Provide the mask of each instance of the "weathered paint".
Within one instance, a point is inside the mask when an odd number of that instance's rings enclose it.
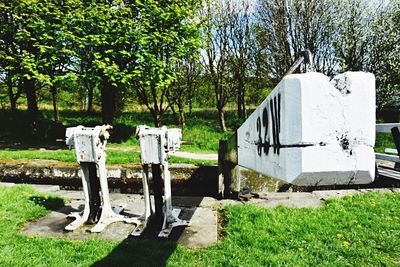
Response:
[[[293,184],[309,186],[315,185],[354,184],[370,183],[374,180],[375,172],[375,158],[373,148],[375,140],[375,79],[373,74],[360,72],[347,72],[336,76],[330,81],[328,77],[321,73],[310,73],[289,75],[284,78],[271,93],[238,130],[238,164],[242,166]]]

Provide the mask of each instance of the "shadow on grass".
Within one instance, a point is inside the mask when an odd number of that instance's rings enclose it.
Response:
[[[30,196],[29,199],[31,201],[38,205],[45,207],[48,210],[56,211],[65,206],[63,205],[65,204],[63,199],[55,196]]]
[[[176,249],[178,244],[178,240],[184,229],[184,227],[175,228],[168,239],[162,239],[157,237],[159,230],[160,232],[159,224],[152,223],[148,227],[142,235],[143,236],[137,238],[129,237],[121,242],[113,251],[104,258],[96,262],[91,266],[165,266],[170,256]]]
[[[176,249],[178,245],[178,241],[181,237],[185,230],[185,227],[175,227],[168,238],[159,238],[158,235],[161,229],[162,224],[162,220],[153,219],[147,227],[140,237],[133,237],[131,236],[124,240],[109,254],[104,258],[96,262],[91,266],[165,266],[170,256]],[[184,209],[180,218],[186,220],[191,220],[194,214],[195,208]],[[193,198],[190,204],[197,208],[201,202],[202,198]]]
[[[111,132],[110,138],[110,142],[116,143],[120,143],[126,141],[131,138],[135,135],[136,127],[130,126],[132,125],[119,124],[115,124]]]
[[[106,257],[95,263],[91,266],[98,266],[96,267],[105,266],[165,266],[170,256],[175,250],[178,244],[174,241],[163,240],[159,241],[146,240],[126,239]]]

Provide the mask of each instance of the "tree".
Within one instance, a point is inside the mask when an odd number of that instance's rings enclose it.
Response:
[[[38,109],[36,91],[38,80],[45,78],[40,72],[40,54],[38,38],[42,28],[43,21],[40,14],[39,2],[32,0],[25,0],[21,1],[0,1],[0,10],[1,24],[3,28],[0,33],[0,40],[1,45],[0,60],[3,69],[8,70],[9,81],[16,81],[17,72],[20,77],[22,85],[26,94],[27,99],[28,113],[34,127],[38,116]]]
[[[365,70],[369,43],[370,42],[371,30],[370,23],[372,19],[372,14],[373,14],[371,5],[367,1],[359,0],[349,0],[345,1],[335,1],[335,13],[340,14],[336,19],[337,29],[337,38],[334,39],[335,55],[336,59],[340,61],[340,71],[358,71]]]
[[[7,80],[11,104],[11,109],[15,110],[15,103],[22,90],[26,92],[28,112],[34,126],[38,117],[38,106],[36,92],[39,88],[46,86],[50,87],[53,95],[54,115],[56,122],[58,118],[56,95],[56,84],[66,74],[63,71],[64,66],[68,64],[69,56],[63,36],[64,31],[62,26],[64,22],[63,17],[71,1],[65,1],[61,3],[51,0],[40,1],[34,0],[24,0],[20,1],[4,1],[0,2],[0,13],[2,29],[0,32],[0,59],[2,68],[6,71]],[[17,86],[17,93],[13,92],[13,86]]]
[[[229,52],[229,24],[228,9],[224,6],[224,2],[218,3],[207,1],[206,0],[204,8],[201,13],[201,17],[205,20],[205,23],[203,31],[204,47],[205,52],[202,60],[203,64],[213,88],[220,127],[223,132],[227,130],[225,122],[224,109],[229,100],[235,94],[234,89],[229,82],[228,66]]]
[[[76,79],[76,74],[68,68],[73,65],[73,57],[76,55],[70,39],[71,30],[69,31],[68,26],[70,19],[71,10],[75,9],[79,7],[79,1],[64,1],[60,3],[53,1],[48,1],[45,6],[39,6],[43,12],[43,29],[40,35],[39,41],[40,45],[39,47],[43,63],[43,68],[41,72],[46,76],[45,83],[48,87],[49,86],[52,97],[54,120],[55,122],[59,122],[59,116],[57,100],[58,90],[65,81],[70,79],[72,80]]]
[[[390,1],[387,5],[377,10],[377,17],[371,22],[372,36],[369,42],[370,46],[367,59],[368,61],[367,68],[370,72],[374,73],[376,77],[377,93],[377,108],[380,110],[386,107],[400,107],[399,95],[400,89],[400,65],[399,61],[400,49],[400,30],[398,26],[400,23],[400,3],[397,1]]]
[[[189,109],[192,110],[192,99],[196,90],[198,84],[198,80],[200,75],[200,65],[197,58],[195,54],[189,58],[177,63],[176,66],[177,79],[172,83],[167,93],[168,103],[171,108],[172,112],[178,117],[178,122],[182,130],[185,126],[185,113],[184,111],[187,104],[189,104]]]
[[[141,11],[140,24],[142,35],[139,43],[137,65],[135,70],[134,85],[139,99],[151,112],[156,127],[161,126],[161,119],[163,114],[169,107],[166,99],[170,86],[177,79],[176,63],[180,62],[198,50],[199,46],[199,38],[198,23],[194,18],[197,7],[197,1],[190,0],[178,1],[145,0],[138,5]]]
[[[254,16],[250,8],[250,0],[246,0],[244,1],[228,1],[226,2],[229,21],[229,42],[230,46],[229,50],[230,58],[229,62],[231,66],[233,78],[237,89],[237,109],[238,117],[244,121],[246,117],[246,107],[245,100],[247,79],[250,72],[250,65],[255,53],[256,53],[255,40],[253,33],[254,28],[253,21]]]
[[[276,83],[280,80],[293,63],[299,56],[301,51],[308,48],[313,54],[313,60],[316,70],[328,74],[332,74],[335,70],[336,63],[334,61],[332,56],[333,46],[333,39],[336,37],[335,32],[336,24],[334,15],[339,16],[339,14],[335,13],[331,1],[323,0],[308,0],[304,1],[300,0],[287,1],[269,0],[263,0],[258,8],[258,15],[257,38],[259,43],[264,45],[268,59],[267,63],[270,67],[272,79]]]
[[[89,98],[92,99],[93,88],[96,84],[100,87],[101,95],[102,117],[103,123],[108,123],[112,124],[116,112],[122,108],[122,97],[126,91],[131,82],[135,72],[137,63],[138,44],[142,34],[140,27],[139,16],[139,11],[136,3],[121,0],[117,1],[110,0],[99,2],[84,2],[80,9],[75,10],[72,16],[70,25],[72,41],[76,47],[78,74],[84,83],[88,85]]]

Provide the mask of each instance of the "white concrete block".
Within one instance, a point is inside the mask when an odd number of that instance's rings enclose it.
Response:
[[[358,72],[347,72],[334,77],[330,82],[328,76],[318,73],[297,74],[286,76],[238,130],[238,163],[242,166],[293,184],[302,185],[356,184],[373,182],[374,178],[374,153],[373,148],[375,140],[375,80],[373,74]]]

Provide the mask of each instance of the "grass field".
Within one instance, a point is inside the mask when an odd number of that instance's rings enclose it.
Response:
[[[76,162],[75,153],[73,150],[49,150],[27,149],[0,149],[0,159],[32,159],[55,160],[65,162]],[[140,153],[136,151],[122,151],[113,149],[107,151],[107,164],[136,164],[140,163]],[[184,163],[200,165],[214,165],[218,162],[211,160],[205,160],[191,159],[174,156],[170,156],[169,161],[171,163]]]
[[[101,117],[99,113],[92,114],[88,115],[83,112],[73,111],[60,111],[60,118],[62,122],[62,126],[51,121],[52,114],[51,110],[42,110],[42,118],[37,125],[37,131],[33,134],[29,132],[29,124],[26,120],[26,112],[20,112],[13,115],[9,112],[4,110],[0,110],[0,137],[0,141],[10,143],[21,143],[26,146],[35,145],[41,145],[45,147],[53,144],[57,138],[63,138],[65,134],[65,127],[70,127],[79,125],[90,126],[101,125]],[[217,115],[214,110],[203,109],[193,111],[192,115],[187,117],[187,125],[183,132],[183,140],[192,143],[189,145],[182,146],[182,150],[208,153],[217,151],[219,140],[226,138],[232,135],[233,131],[240,123],[235,117],[234,112],[227,112],[226,117],[228,126],[232,130],[225,133],[220,130],[218,124]],[[118,144],[122,146],[139,146],[134,133],[137,125],[145,124],[153,127],[153,121],[149,112],[138,111],[136,112],[125,112],[115,119],[114,124],[114,128],[111,134],[110,144]],[[178,127],[172,114],[166,113],[164,117],[163,124],[169,127]]]
[[[393,140],[391,133],[377,133],[376,138],[375,147],[375,151],[380,153],[384,153],[385,148],[396,148],[394,143]]]
[[[42,117],[37,130],[33,135],[27,132],[26,114],[22,112],[12,115],[4,110],[0,110],[0,130],[0,144],[9,144],[8,148],[0,149],[0,158],[6,158],[49,159],[70,162],[75,162],[73,152],[65,149],[60,149],[52,151],[40,151],[31,147],[47,147],[55,145],[59,147],[67,147],[62,143],[55,143],[55,139],[64,137],[66,127],[79,125],[92,126],[101,124],[101,116],[97,113],[89,115],[82,112],[64,110],[60,111],[60,117],[63,123],[62,127],[51,122],[52,110],[42,110]],[[219,140],[228,138],[233,134],[233,130],[240,125],[240,120],[236,119],[234,111],[226,113],[227,124],[230,130],[224,133],[219,129],[216,111],[203,109],[195,110],[192,114],[187,116],[187,126],[183,132],[183,139],[192,143],[182,146],[180,150],[201,153],[217,153]],[[150,113],[146,111],[124,112],[115,120],[114,127],[109,144],[107,164],[125,164],[139,162],[139,147],[135,135],[135,127],[142,124],[153,125]],[[375,151],[383,153],[385,148],[396,148],[389,133],[378,133],[376,140]],[[196,160],[171,157],[170,163],[216,164],[215,161]],[[166,113],[162,122],[169,127],[178,127],[172,114]],[[22,148],[14,148],[14,143],[21,146]]]
[[[41,195],[28,186],[0,187],[0,266],[170,266],[283,266],[398,266],[400,262],[400,193],[377,194],[373,193],[345,197],[344,199],[328,201],[326,205],[319,209],[299,209],[279,207],[275,209],[266,209],[248,205],[229,206],[222,212],[224,219],[221,242],[209,248],[194,250],[187,249],[171,241],[128,240],[121,242],[108,242],[94,238],[83,241],[75,241],[57,238],[30,237],[19,234],[18,230],[25,224],[49,213],[53,209],[61,206],[63,201],[56,197]]]
[[[4,148],[0,150],[0,158],[5,159],[37,159],[56,160],[64,162],[76,162],[74,152],[75,151],[66,149],[48,150],[41,150],[32,148],[26,149]],[[138,144],[113,144],[111,143],[107,152],[107,164],[127,164],[138,163],[140,159],[139,147]],[[395,148],[391,135],[386,133],[379,133],[377,136],[375,150],[377,152],[383,153],[386,148]],[[172,163],[190,163],[200,165],[214,165],[218,163],[215,161],[191,159],[177,157],[175,156],[171,156],[169,162]],[[188,151],[194,151],[198,153],[204,152],[215,153],[218,152],[213,150],[197,151],[196,149],[201,149],[198,147],[194,150],[193,147]],[[185,150],[185,145],[182,150]]]

